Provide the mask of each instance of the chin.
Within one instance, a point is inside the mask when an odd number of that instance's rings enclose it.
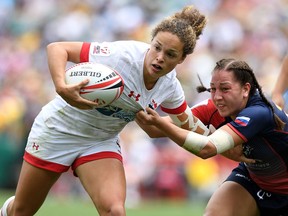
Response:
[[[225,112],[222,112],[218,110],[221,117],[229,117],[230,116],[229,113]]]

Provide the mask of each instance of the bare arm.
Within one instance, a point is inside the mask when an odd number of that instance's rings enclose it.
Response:
[[[284,92],[287,90],[288,86],[288,55],[286,55],[283,61],[281,70],[277,80],[274,88],[272,92],[272,99],[276,104],[282,108],[284,107],[285,103],[283,96]]]
[[[165,133],[161,130],[155,126],[150,124],[151,125],[143,124],[140,119],[139,121],[137,118],[135,120],[138,125],[148,134],[150,138],[153,138],[166,137]],[[210,132],[210,130],[196,117],[192,115],[190,121],[193,121],[193,126],[192,130],[197,133],[205,135],[208,135]],[[163,121],[165,121],[168,123],[175,124],[169,116],[164,116],[166,117],[161,117]],[[182,128],[190,131],[192,129],[190,128],[189,127],[189,122],[186,123],[188,124],[181,125],[177,125]],[[187,118],[185,113],[182,113],[181,115],[180,113],[180,117],[185,116],[184,118]]]
[[[206,136],[195,133],[181,128],[161,118],[158,113],[148,107],[146,110],[148,112],[140,111],[137,115],[137,119],[144,124],[152,125],[156,127],[160,130],[168,137],[180,146],[191,152],[196,155],[202,158],[208,158],[213,156],[219,153],[222,153],[237,146],[242,144],[244,141],[231,129],[226,125],[215,131],[212,135]],[[253,162],[253,160],[250,161]]]
[[[154,125],[150,125],[144,124],[139,120],[136,117],[135,121],[142,129],[143,130],[148,134],[150,138],[156,138],[165,137],[166,135],[159,129],[155,126]],[[167,117],[161,117],[166,121],[172,123],[172,122],[169,116],[165,116]]]
[[[210,130],[195,116],[194,116],[190,107],[188,105],[183,113],[177,114],[169,114],[170,117],[173,123],[179,127],[183,129],[185,129],[191,131],[191,130],[197,133],[201,134],[206,135],[210,134]]]
[[[80,97],[79,92],[81,88],[87,84],[90,80],[85,80],[78,84],[74,85],[66,85],[65,80],[65,72],[66,66],[68,61],[76,63],[80,63],[80,54],[83,42],[56,42],[48,45],[47,48],[48,65],[50,70],[51,76],[55,86],[56,91],[65,101],[71,105],[81,109],[91,109],[95,106],[97,106],[97,103],[84,99]]]

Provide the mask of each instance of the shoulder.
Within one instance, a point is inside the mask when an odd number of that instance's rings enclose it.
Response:
[[[226,120],[221,116],[220,115],[216,107],[211,99],[207,99],[205,100],[200,102],[193,106],[192,109],[193,115],[194,115],[198,118],[206,125],[212,124],[216,128]]]
[[[246,116],[255,121],[263,121],[263,123],[269,121],[269,122],[273,121],[274,123],[274,119],[272,110],[269,106],[269,105],[265,103],[262,99],[259,94],[256,94],[250,98],[245,108],[240,112],[238,116]]]
[[[98,42],[84,43],[82,49],[81,53],[81,57],[82,61],[86,61],[97,62],[109,65],[110,67],[115,68],[120,64],[120,66],[127,63],[131,63],[140,61],[141,62],[146,52],[149,48],[149,44],[142,42],[130,40],[127,41],[123,40],[124,41],[104,42]]]
[[[262,131],[262,132],[273,129],[275,127],[275,123],[273,113],[271,109],[265,104],[266,105],[255,105],[249,106],[242,110],[237,116],[234,121],[231,121],[230,124],[231,125],[242,133],[246,133],[251,135],[251,136],[258,133]]]
[[[121,41],[116,41],[115,43],[121,44],[126,46],[139,48],[142,49],[140,48],[145,48],[145,49],[149,47],[150,45],[147,43],[139,41],[131,40],[123,40]]]
[[[216,110],[216,108],[211,99],[206,99],[192,106],[192,109],[195,110],[211,109]]]
[[[122,53],[125,52],[131,55],[135,55],[136,56],[140,55],[141,56],[149,49],[150,45],[146,43],[138,41],[130,40],[126,41],[119,41],[115,42],[115,47],[118,47],[118,50],[122,52]]]
[[[143,42],[131,40],[120,40],[122,41],[104,42],[98,42],[84,43],[83,47],[84,46],[88,47],[90,51],[90,54],[99,55],[105,55],[114,53],[118,53],[119,51],[123,52],[124,51],[138,51],[142,52],[148,49],[149,48],[149,44]]]
[[[107,42],[100,43],[102,44],[112,48],[117,48],[123,50],[121,51],[128,50],[140,51],[147,50],[149,48],[149,44],[143,42],[131,40],[119,40],[121,41]]]
[[[255,105],[249,106],[245,108],[240,112],[238,116],[240,115],[242,116],[244,115],[257,120],[258,118],[261,122],[261,120],[265,120],[263,118],[267,119],[268,121],[269,117],[273,118],[273,113],[271,109],[271,108],[267,107],[269,106],[265,104],[257,104],[259,105]]]

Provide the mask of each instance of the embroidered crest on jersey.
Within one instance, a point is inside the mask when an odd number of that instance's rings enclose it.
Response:
[[[238,117],[235,119],[235,123],[239,125],[240,126],[247,126],[250,120],[250,118],[249,117],[241,116],[239,117]]]
[[[102,45],[97,44],[95,46],[94,44],[92,51],[92,55],[105,56],[109,56],[110,54],[110,50],[108,46],[106,45],[100,44]]]
[[[148,106],[150,106],[148,107],[155,110],[158,106],[157,102],[153,99],[152,98],[151,104],[150,102]]]

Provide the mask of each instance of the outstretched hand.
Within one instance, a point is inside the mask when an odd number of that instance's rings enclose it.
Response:
[[[243,150],[242,145],[239,145],[222,153],[220,154],[227,158],[233,160],[237,162],[253,163],[257,162],[253,159],[248,158],[243,154]]]
[[[84,87],[89,81],[90,80],[85,80],[77,84],[66,85],[62,87],[63,88],[57,90],[57,93],[69,104],[77,108],[85,110],[92,109],[95,107],[97,107],[98,103],[91,101],[85,99],[80,96],[80,89]]]

